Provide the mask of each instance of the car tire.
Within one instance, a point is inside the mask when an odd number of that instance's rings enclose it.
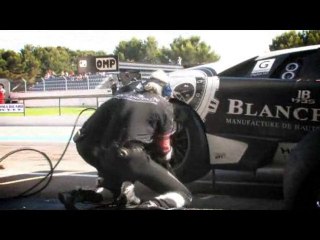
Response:
[[[320,209],[318,205],[319,204],[320,190],[320,132],[318,129],[317,131],[310,133],[299,142],[290,154],[284,174],[284,180],[283,187],[285,208],[289,210],[300,209]]]
[[[174,172],[179,180],[185,183],[191,182],[204,176],[210,171],[209,152],[208,145],[202,120],[196,112],[188,105],[175,99],[170,102],[172,102],[174,107],[175,122],[177,123],[177,129],[172,138],[172,144],[174,152],[171,162]]]

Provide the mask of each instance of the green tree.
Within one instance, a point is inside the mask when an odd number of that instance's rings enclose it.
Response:
[[[11,51],[0,49],[0,77],[7,78],[21,82],[21,78],[26,79],[29,84],[34,83],[36,79],[44,76],[50,70],[54,72],[58,75],[63,71],[71,72],[69,71],[77,72],[77,66],[78,58],[82,56],[93,56],[108,55],[102,51],[94,52],[96,51],[73,51],[67,48],[58,46],[59,47],[36,47],[32,45],[28,44],[18,53]]]
[[[22,62],[20,54],[15,52],[11,50],[5,50],[1,49],[0,52],[0,77],[5,78],[14,79],[18,79],[22,77],[24,72],[24,63]]]
[[[174,39],[170,46],[171,49],[162,48],[161,60],[163,61],[168,60],[173,63],[177,63],[177,60],[180,56],[182,59],[182,65],[185,67],[189,67],[206,63],[218,61],[221,57],[214,52],[215,51],[211,51],[211,47],[204,42],[200,40],[200,36],[193,36],[189,38],[185,39],[181,37]]]
[[[178,57],[182,57],[182,64],[187,67],[217,61],[220,57],[213,51],[211,51],[211,47],[204,42],[200,41],[200,37],[196,36],[192,36],[191,38],[187,39],[180,37],[174,40],[172,44],[170,44],[170,49],[163,46],[160,50],[158,47],[158,43],[154,37],[150,36],[144,41],[140,40],[136,38],[133,38],[129,41],[121,41],[114,51],[114,54],[119,56],[119,60],[122,61],[145,62],[146,63],[166,63],[177,64]]]
[[[313,45],[320,44],[320,31],[318,30],[305,30],[301,32],[297,32],[293,30],[284,33],[272,40],[272,44],[270,45],[269,46],[270,51],[292,48],[297,47]]]
[[[34,54],[35,48],[34,46],[30,45],[25,45],[23,49],[21,49],[21,56],[22,60],[24,63],[24,74],[23,78],[28,80],[28,83],[34,83],[37,76],[39,76],[40,72],[40,62],[36,57]]]
[[[97,56],[106,55],[106,53],[102,51],[94,52],[96,51],[84,51],[76,50],[78,51],[73,51],[67,48],[58,46],[59,47],[36,47],[34,50],[34,55],[36,59],[40,62],[40,75],[43,76],[50,70],[59,75],[63,72],[68,72],[72,71],[76,73],[77,71],[77,66],[78,58],[82,56]]]
[[[5,51],[4,49],[0,49],[0,76],[3,77],[5,76],[1,75],[6,69],[7,71],[7,63],[5,59],[4,60],[2,56]]]
[[[296,31],[292,30],[293,31],[286,32],[284,33],[272,40],[272,44],[270,45],[269,46],[270,51],[278,50],[283,49],[292,48],[302,46],[304,45],[304,42],[302,37],[300,33],[299,35]]]
[[[59,74],[63,71],[68,71],[72,70],[71,61],[69,53],[67,48],[61,47],[50,47],[40,48],[40,47],[35,49],[35,56],[40,62],[41,75],[43,76],[47,73],[46,72],[50,70],[57,74]]]
[[[136,38],[133,38],[129,41],[121,41],[115,49],[114,52],[114,54],[119,56],[119,60],[122,61],[129,61],[138,62],[143,61],[143,60],[145,57],[145,47],[143,41]]]
[[[308,31],[303,31],[306,33],[304,33],[306,37],[305,41],[305,45],[313,45],[320,44],[320,30],[312,30]]]
[[[142,51],[144,56],[143,61],[143,62],[152,63],[154,64],[161,63],[159,56],[160,56],[160,51],[158,47],[158,43],[155,38],[156,37],[149,36],[146,41],[143,42]]]

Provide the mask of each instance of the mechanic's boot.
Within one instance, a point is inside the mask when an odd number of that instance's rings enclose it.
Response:
[[[93,190],[85,190],[79,189],[76,195],[77,200],[78,202],[91,203],[99,203],[104,200],[103,199],[102,195]]]
[[[147,201],[146,201],[135,207],[136,210],[168,210],[168,209],[161,206],[160,205],[158,202],[159,201],[149,200]]]
[[[139,205],[141,202],[140,198],[139,198],[135,195],[134,186],[135,185],[130,182],[126,181],[125,183],[124,181],[121,187],[121,191],[120,195],[117,200],[119,208],[120,207],[126,207],[128,208]]]
[[[178,210],[185,209],[185,206],[191,203],[192,199],[187,197],[187,194],[184,198],[182,194],[182,193],[173,192],[170,192],[163,194],[156,197],[150,200],[144,202],[137,206],[137,209],[162,210]]]
[[[64,204],[65,208],[65,209],[70,210],[77,210],[77,208],[75,206],[76,201],[75,200],[75,191],[77,190],[72,190],[74,191],[66,192],[62,192],[58,193],[58,197],[61,203]]]

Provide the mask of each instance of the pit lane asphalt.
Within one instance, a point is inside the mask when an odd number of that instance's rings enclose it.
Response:
[[[31,117],[16,116],[18,117],[0,117],[0,131],[1,157],[11,150],[23,147],[30,147],[35,148],[47,153],[56,162],[62,152],[71,132],[76,116]],[[264,189],[254,188],[246,186],[236,186],[217,184],[214,190],[212,183],[212,176],[209,172],[207,176],[200,180],[186,185],[192,191],[194,198],[190,209],[201,210],[279,210],[283,208],[283,200],[277,196],[278,192],[273,196],[272,192],[260,195],[261,192],[266,193]],[[0,201],[0,210],[64,210],[64,208],[57,198],[57,192],[71,190],[77,187],[88,188],[93,188],[95,184],[96,170],[84,162],[76,152],[75,146],[72,142],[67,152],[61,163],[58,167],[50,184],[45,190],[34,196],[7,201]],[[26,153],[22,152],[12,156],[0,163],[4,165],[5,169],[0,170],[0,194],[1,198],[16,195],[25,190],[42,177],[48,172],[48,166],[44,160],[34,153],[30,152]],[[138,182],[136,186],[137,195],[144,198],[150,198],[156,194]],[[79,119],[77,126],[81,126],[86,119],[85,115]],[[21,137],[27,132],[30,134],[25,138]],[[55,136],[56,141],[52,141],[52,136]]]

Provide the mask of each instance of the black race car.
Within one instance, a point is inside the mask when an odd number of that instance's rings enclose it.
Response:
[[[175,152],[172,164],[178,177],[185,182],[191,182],[204,176],[211,170],[215,171],[219,169],[251,172],[260,182],[263,175],[268,175],[270,181],[279,181],[283,184],[285,205],[288,209],[297,208],[319,208],[320,190],[320,45],[316,45],[271,52],[265,55],[252,58],[217,74],[215,70],[207,66],[201,66],[170,73],[170,83],[174,91],[176,98],[172,100],[175,107],[175,117],[178,124],[178,130],[174,136],[173,143]],[[271,175],[267,173],[272,171],[279,174]]]

